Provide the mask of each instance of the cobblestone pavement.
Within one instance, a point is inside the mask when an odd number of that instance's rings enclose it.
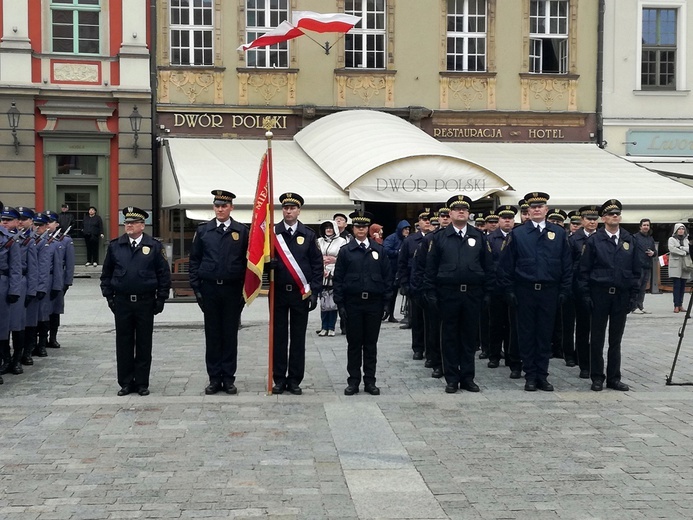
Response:
[[[623,380],[631,386],[631,392],[592,392],[574,369],[552,359],[550,379],[557,391],[524,393],[522,380],[509,380],[507,368],[488,369],[484,361],[477,361],[477,378],[482,393],[443,394],[444,384],[411,357],[409,332],[394,324],[384,324],[379,345],[378,382],[383,395],[344,397],[346,350],[345,336],[317,338],[318,313],[310,314],[304,395],[266,396],[267,306],[261,299],[244,311],[236,396],[202,394],[206,381],[200,311],[193,303],[170,304],[156,320],[151,396],[116,397],[113,320],[94,279],[79,279],[67,295],[67,310],[59,338],[63,347],[38,360],[20,376],[6,375],[0,390],[0,518],[25,520],[154,518],[389,519],[690,519],[693,515],[693,387],[666,385],[684,315],[674,313],[670,294],[646,296],[646,306],[653,314],[629,316],[623,347]],[[683,346],[673,382],[693,381],[693,327]]]

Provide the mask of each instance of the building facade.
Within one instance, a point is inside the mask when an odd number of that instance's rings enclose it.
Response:
[[[104,222],[106,240],[119,235],[119,208],[130,205],[149,210],[155,207],[151,146],[150,25],[152,11],[149,0],[0,0],[0,108],[9,115],[1,120],[3,140],[0,144],[0,198],[8,205],[23,205],[41,210],[58,210],[66,202],[77,221],[71,235],[79,239],[81,221],[90,206],[96,207]],[[85,256],[82,240],[75,240],[79,260]]]

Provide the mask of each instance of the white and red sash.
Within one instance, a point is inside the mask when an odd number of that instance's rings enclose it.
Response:
[[[288,246],[283,236],[275,232],[276,242],[278,246],[276,250],[293,279],[298,286],[302,295],[303,299],[307,298],[311,293],[310,285],[305,275],[302,271],[299,265]]]

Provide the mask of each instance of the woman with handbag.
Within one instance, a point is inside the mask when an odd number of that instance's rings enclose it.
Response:
[[[337,306],[334,301],[333,282],[333,277],[337,255],[340,248],[347,244],[347,240],[341,237],[335,233],[336,224],[330,221],[326,221],[321,224],[319,232],[318,245],[323,257],[324,270],[323,281],[323,290],[320,297],[322,329],[316,332],[320,336],[327,336],[331,337],[335,336],[335,328],[338,315]]]
[[[690,256],[688,240],[688,232],[685,225],[681,223],[675,223],[674,230],[672,235],[668,240],[669,262],[668,272],[673,284],[673,294],[674,312],[677,313],[682,310],[686,282],[689,280],[693,271],[693,261]]]

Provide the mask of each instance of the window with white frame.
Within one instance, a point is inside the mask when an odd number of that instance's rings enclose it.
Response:
[[[648,7],[642,9],[642,32],[641,89],[676,89],[677,30],[677,8],[654,8]]]
[[[386,69],[386,0],[345,0],[345,13],[361,17],[359,22],[345,37],[345,66],[349,68]]]
[[[448,0],[447,5],[447,71],[482,72],[486,71],[486,41],[487,17],[486,0]]]
[[[52,51],[59,53],[88,54],[100,54],[100,17],[101,11],[100,0],[51,0],[51,29]]]
[[[288,0],[246,0],[246,42],[250,42],[260,37],[270,30],[278,26],[289,18]],[[284,68],[288,67],[289,57],[289,42],[281,42],[276,44],[258,48],[254,48],[246,51],[246,64],[251,67],[263,67]]]
[[[214,64],[213,47],[213,36],[214,32],[213,17],[214,11],[213,0],[170,0],[170,65],[197,66],[210,66]]]
[[[529,73],[553,73],[564,74],[568,72],[568,20],[569,2],[565,0],[530,0],[530,30]]]

